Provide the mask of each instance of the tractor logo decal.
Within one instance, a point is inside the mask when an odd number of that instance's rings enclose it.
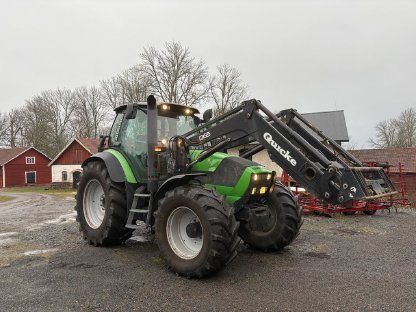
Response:
[[[211,135],[211,133],[209,132],[207,132],[199,136],[199,140],[201,141],[205,139],[210,137]]]
[[[292,166],[296,166],[297,162],[290,154],[291,153],[287,150],[285,150],[278,145],[273,139],[272,135],[270,133],[266,132],[263,136],[267,143],[268,143],[282,155]]]

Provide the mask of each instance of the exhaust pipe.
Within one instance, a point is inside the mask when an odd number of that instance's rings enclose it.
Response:
[[[155,146],[157,146],[157,110],[156,99],[153,95],[149,95],[147,99],[147,126],[148,148],[147,162],[148,172],[148,180],[147,184],[149,193],[155,193],[158,188],[158,174],[157,167],[158,167],[156,154],[155,150]]]

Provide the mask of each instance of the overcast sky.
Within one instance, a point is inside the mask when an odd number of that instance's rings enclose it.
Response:
[[[176,40],[189,47],[193,56],[204,59],[213,72],[218,64],[228,63],[238,68],[249,87],[251,97],[257,98],[274,111],[292,107],[304,112],[344,110],[352,142],[358,147],[368,146],[368,138],[374,135],[374,125],[379,121],[396,116],[407,107],[416,107],[416,1],[356,1],[352,0],[304,1],[297,0],[285,1],[136,1],[118,0],[44,1],[0,0],[0,112],[23,105],[25,100],[43,90],[97,84],[99,80],[108,78],[137,63],[139,51],[150,45],[161,47],[165,41]]]

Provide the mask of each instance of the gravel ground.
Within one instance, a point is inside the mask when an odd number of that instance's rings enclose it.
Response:
[[[416,250],[415,246],[416,214],[410,210],[403,210],[396,213],[379,212],[373,216],[358,215],[349,217],[339,216],[333,218],[307,216],[299,236],[290,247],[280,253],[260,253],[241,245],[239,254],[234,261],[218,274],[210,278],[199,280],[179,277],[166,269],[163,261],[159,256],[157,247],[146,232],[139,233],[125,244],[114,248],[95,248],[85,243],[79,234],[73,210],[74,203],[73,199],[64,200],[45,195],[21,194],[15,196],[14,200],[0,205],[0,311],[168,311],[172,310],[191,311],[416,311]]]

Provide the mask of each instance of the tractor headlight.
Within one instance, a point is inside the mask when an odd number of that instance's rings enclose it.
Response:
[[[258,174],[252,174],[251,177],[252,183],[255,183],[253,184],[261,186],[265,185],[269,185],[270,183],[271,177],[272,179],[272,174],[260,173]]]
[[[256,173],[258,174],[253,173],[251,176],[250,190],[250,194],[253,195],[267,195],[270,191],[270,194],[273,190],[274,185],[275,181],[275,173]]]

